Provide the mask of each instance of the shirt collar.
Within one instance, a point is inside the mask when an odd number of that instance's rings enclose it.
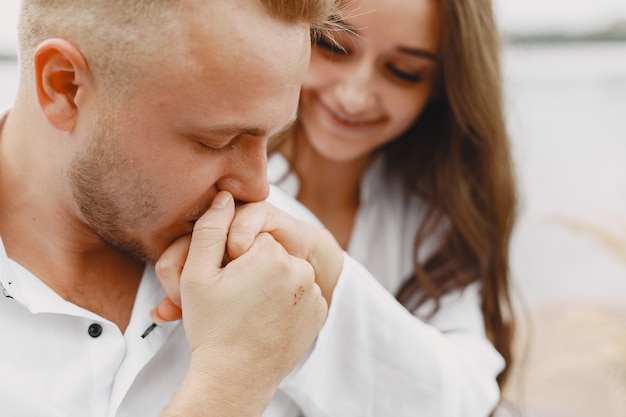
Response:
[[[10,298],[21,304],[32,313],[53,313],[85,317],[95,320],[103,320],[103,318],[64,299],[28,270],[8,257],[1,236],[0,239],[0,289],[4,298]],[[138,291],[133,314],[145,314],[147,319],[149,310],[157,305],[166,296],[157,279],[153,267],[149,266],[144,271]]]

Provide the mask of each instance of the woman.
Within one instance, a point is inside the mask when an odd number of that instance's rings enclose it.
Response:
[[[455,367],[458,377],[476,381],[476,391],[470,394],[459,392],[458,407],[471,407],[471,397],[480,398],[482,381],[489,381],[491,369],[484,369],[483,376],[465,367],[468,360],[480,361],[498,353],[483,350],[472,352],[473,344],[488,339],[506,362],[502,370],[495,373],[500,386],[504,383],[511,361],[512,315],[508,292],[508,245],[514,218],[516,197],[502,105],[498,39],[490,0],[351,0],[343,3],[344,24],[352,30],[318,38],[313,48],[310,69],[302,89],[298,121],[288,133],[272,147],[268,167],[269,179],[306,205],[335,236],[342,246],[366,267],[415,316],[415,338],[408,334],[398,338],[398,349],[414,349],[414,344],[428,344],[428,328],[444,334],[447,340],[441,366]],[[477,331],[470,323],[477,316],[485,325]]]

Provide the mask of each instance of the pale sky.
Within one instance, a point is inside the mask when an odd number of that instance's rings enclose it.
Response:
[[[508,32],[564,32],[577,33],[591,31],[603,28],[614,23],[619,20],[626,20],[626,0],[493,0],[501,29]]]
[[[601,28],[614,22],[619,19],[626,19],[626,0],[493,0],[496,13],[502,30],[508,32],[531,32],[535,31],[550,32],[583,32]],[[0,0],[0,53],[14,53],[16,49],[15,27],[19,4],[19,0]]]

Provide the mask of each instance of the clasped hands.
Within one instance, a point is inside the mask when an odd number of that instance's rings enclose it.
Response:
[[[154,268],[167,296],[151,314],[157,323],[181,318],[192,350],[192,365],[219,380],[256,387],[275,387],[304,355],[317,335],[325,319],[332,294],[343,265],[343,252],[329,231],[296,219],[265,202],[244,204],[236,208],[232,197],[228,192],[220,191],[205,214],[196,222],[192,235],[179,238],[162,255]]]

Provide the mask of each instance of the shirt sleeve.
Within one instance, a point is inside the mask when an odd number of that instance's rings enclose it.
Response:
[[[306,417],[372,417],[405,416],[470,417],[488,416],[499,400],[499,391],[495,376],[503,369],[504,361],[486,338],[482,319],[478,284],[472,285],[461,291],[445,296],[437,313],[426,322],[411,314],[356,261],[346,254],[342,273],[338,282],[326,322],[310,354],[281,384],[281,388],[299,407]]]

